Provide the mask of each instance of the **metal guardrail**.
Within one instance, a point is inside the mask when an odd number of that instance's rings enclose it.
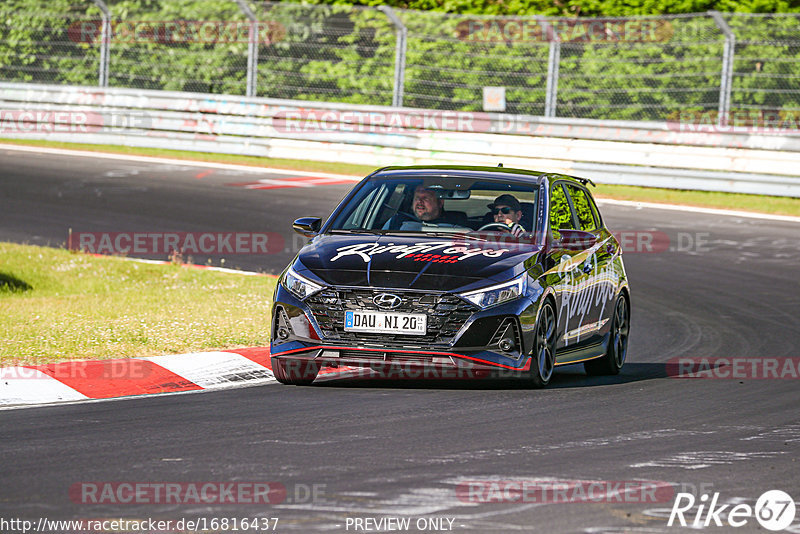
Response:
[[[800,129],[800,13],[704,13],[619,17],[563,17],[459,14],[325,3],[315,4],[251,0],[128,2],[104,0],[28,0],[0,3],[0,81],[202,92],[288,99],[465,111],[484,109],[484,91],[494,95],[490,109],[549,117],[664,121],[689,111],[719,126],[746,121],[776,125],[791,122]]]
[[[444,111],[282,100],[206,94],[107,88],[0,83],[0,137],[26,138],[191,150],[381,165],[402,164],[462,163],[516,166],[577,174],[604,183],[750,193],[800,197],[800,136],[760,134],[730,128],[724,131],[683,131],[681,124],[574,120],[476,112]]]

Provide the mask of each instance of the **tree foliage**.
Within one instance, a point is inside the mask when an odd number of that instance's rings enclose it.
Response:
[[[389,0],[408,31],[403,105],[410,107],[461,110],[482,110],[482,91],[485,86],[505,86],[508,113],[543,115],[551,44],[534,15],[565,16],[562,28],[580,28],[587,18],[661,14],[673,14],[658,21],[648,39],[584,39],[572,34],[560,44],[557,116],[607,119],[662,120],[684,111],[713,112],[719,106],[724,36],[710,16],[675,15],[712,9],[730,12],[800,12],[800,0],[465,0]],[[266,97],[387,105],[392,103],[397,31],[385,13],[366,5],[385,5],[382,0],[364,0],[362,7],[337,1],[307,4],[252,2],[259,21],[257,95]],[[246,89],[249,22],[233,0],[107,0],[114,20],[109,62],[110,86],[242,95]],[[100,61],[100,10],[89,0],[3,0],[0,4],[0,80],[96,86]],[[736,36],[732,102],[735,109],[767,109],[800,110],[800,16],[725,16]],[[514,23],[534,30],[531,35],[508,34]],[[478,31],[464,31],[471,21],[482,21]],[[205,20],[209,34],[196,33]],[[611,24],[607,18],[591,23]]]

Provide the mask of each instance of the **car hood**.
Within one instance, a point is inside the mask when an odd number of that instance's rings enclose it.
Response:
[[[527,243],[520,243],[512,238],[490,241],[476,237],[461,236],[391,235],[348,234],[344,235],[319,235],[299,252],[295,270],[309,271],[326,284],[332,285],[448,291],[467,290],[505,281],[522,272],[526,261],[540,251],[540,247]]]

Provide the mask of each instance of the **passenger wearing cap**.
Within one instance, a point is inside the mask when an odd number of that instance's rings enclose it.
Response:
[[[504,223],[511,227],[514,224],[518,224],[522,218],[522,214],[521,205],[517,199],[512,195],[508,194],[502,194],[496,198],[494,202],[487,207],[492,211],[495,222]]]
[[[504,224],[508,226],[511,233],[518,236],[525,232],[525,230],[520,223],[523,215],[520,202],[511,194],[502,194],[496,198],[494,202],[487,206],[491,211],[495,223]]]

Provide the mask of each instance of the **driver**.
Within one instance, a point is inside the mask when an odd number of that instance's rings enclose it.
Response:
[[[512,194],[502,194],[496,198],[494,202],[487,206],[491,211],[495,223],[508,225],[510,231],[513,235],[518,236],[525,232],[525,230],[520,222],[523,216],[520,202]]]
[[[413,231],[422,229],[423,225],[441,225],[449,227],[457,226],[458,222],[454,216],[444,210],[444,202],[435,190],[426,188],[420,184],[415,190],[411,208],[416,219],[409,219],[408,214],[404,215],[399,213],[392,217],[384,224],[383,229]]]
[[[443,200],[439,197],[435,191],[418,186],[415,190],[412,205],[414,215],[421,221],[435,223],[438,219],[442,219],[443,213]]]

